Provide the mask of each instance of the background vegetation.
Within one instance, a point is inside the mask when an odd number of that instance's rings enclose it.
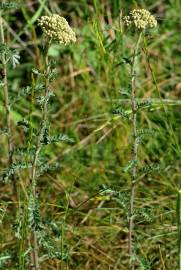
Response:
[[[124,117],[113,115],[113,110],[119,105],[129,112],[130,104],[123,92],[128,89],[130,80],[126,62],[129,59],[134,40],[132,33],[123,28],[120,32],[120,11],[124,15],[137,6],[150,10],[158,19],[158,28],[147,40],[148,57],[141,56],[137,67],[139,76],[138,97],[147,100],[152,99],[151,107],[146,101],[145,108],[140,111],[139,122],[140,128],[153,128],[156,132],[144,138],[139,151],[142,164],[147,173],[143,176],[137,189],[136,203],[137,215],[135,222],[135,239],[138,258],[138,269],[161,269],[178,270],[178,241],[176,211],[176,199],[181,177],[179,169],[181,152],[180,145],[180,98],[181,94],[180,69],[180,12],[180,0],[140,1],[98,0],[88,1],[84,0],[74,1],[48,1],[38,0],[36,1],[22,1],[17,9],[2,11],[5,22],[6,40],[10,47],[19,52],[20,64],[14,69],[8,65],[8,79],[11,96],[11,123],[13,131],[13,142],[18,148],[25,144],[26,133],[18,122],[27,120],[31,111],[33,127],[38,127],[41,109],[32,100],[32,96],[23,94],[23,89],[32,83],[32,69],[41,67],[41,61],[39,48],[41,31],[37,26],[37,19],[44,14],[57,13],[65,17],[76,31],[77,42],[67,47],[55,44],[48,53],[57,64],[58,75],[51,86],[56,96],[51,98],[49,107],[51,114],[51,133],[65,133],[75,140],[73,145],[57,143],[44,147],[42,155],[44,163],[54,164],[58,162],[61,166],[53,171],[48,170],[41,175],[38,181],[39,205],[43,221],[49,229],[47,232],[49,251],[53,241],[61,255],[62,260],[49,255],[45,248],[40,251],[40,260],[42,269],[109,270],[121,270],[128,269],[127,241],[127,217],[124,206],[128,199],[131,181],[129,175],[124,169],[131,157],[131,125]],[[17,240],[18,228],[26,228],[26,224],[20,224],[21,216],[27,210],[22,188],[28,188],[28,170],[22,170],[16,175],[18,199],[14,194],[11,182],[5,183],[1,182],[0,189],[0,242],[0,269],[28,269],[20,268],[18,259],[22,249],[26,258],[26,245],[21,238]],[[3,133],[0,137],[0,166],[2,175],[7,166],[7,150],[6,137]],[[3,104],[4,99],[2,90],[0,96],[0,126],[2,130],[6,125]],[[150,163],[157,169],[149,171]],[[16,161],[21,157],[17,154]]]

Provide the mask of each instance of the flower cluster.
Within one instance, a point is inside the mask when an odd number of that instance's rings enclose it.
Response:
[[[148,11],[144,9],[133,9],[129,14],[129,16],[125,16],[123,19],[126,26],[128,26],[132,25],[138,29],[141,30],[143,30],[147,28],[153,28],[157,26],[157,21],[153,15]]]
[[[50,16],[43,16],[40,18],[38,23],[47,37],[59,43],[64,43],[62,44],[66,45],[72,42],[75,42],[76,40],[75,32],[72,30],[65,18],[62,17],[56,14],[54,14]]]

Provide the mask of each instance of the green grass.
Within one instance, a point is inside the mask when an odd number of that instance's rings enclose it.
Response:
[[[7,40],[11,46],[19,51],[21,56],[21,63],[14,71],[8,66],[8,77],[12,97],[16,97],[23,87],[32,84],[31,69],[41,64],[37,44],[40,39],[40,32],[36,20],[40,15],[50,11],[66,17],[75,29],[77,36],[77,43],[66,47],[54,45],[49,52],[52,58],[57,61],[58,76],[51,86],[56,95],[50,101],[51,123],[51,134],[63,132],[74,138],[74,146],[60,143],[46,146],[43,151],[43,156],[51,162],[59,161],[62,168],[54,172],[47,172],[39,178],[38,187],[41,215],[48,228],[46,232],[64,258],[62,262],[58,259],[49,259],[44,249],[40,249],[40,259],[41,269],[82,270],[127,270],[129,263],[127,244],[127,215],[124,205],[130,191],[131,181],[129,174],[123,171],[131,157],[132,140],[130,123],[123,117],[116,116],[111,112],[120,104],[130,115],[130,103],[122,100],[129,98],[120,92],[128,89],[130,80],[125,58],[129,58],[134,39],[133,33],[123,28],[121,34],[119,22],[119,13],[121,9],[124,15],[135,6],[134,1],[72,1],[58,1],[53,1],[30,1],[22,3],[22,9],[6,11],[5,18],[8,25]],[[181,153],[180,142],[180,98],[181,94],[180,73],[180,18],[179,14],[180,2],[176,0],[169,1],[138,1],[138,5],[148,9],[158,18],[158,28],[147,39],[149,62],[142,51],[137,70],[139,79],[138,88],[138,98],[153,99],[152,106],[140,110],[138,124],[140,128],[153,128],[157,132],[146,137],[140,147],[139,156],[143,166],[153,163],[160,165],[160,169],[147,175],[143,174],[137,189],[135,202],[137,213],[135,220],[135,240],[138,265],[135,269],[164,269],[179,270],[177,215],[176,206],[177,195],[181,185],[180,162]],[[24,253],[26,262],[29,253],[26,237],[28,231],[26,217],[18,218],[17,211],[20,201],[24,208],[19,211],[20,216],[27,211],[26,199],[22,190],[21,181],[28,191],[28,171],[23,169],[18,176],[19,203],[12,192],[11,183],[1,184],[0,207],[0,269],[29,269],[21,267]],[[32,106],[30,97],[20,97],[11,108],[11,115],[13,131],[13,141],[20,147],[25,141],[26,136],[20,127],[17,127],[17,121],[27,118],[31,109],[33,109],[32,119],[34,128],[39,126],[40,111],[36,105]],[[6,136],[0,135],[0,172],[7,166]],[[12,228],[15,219],[22,222],[21,232],[26,236],[18,240]],[[4,127],[3,94],[0,90],[0,128]],[[163,99],[176,100],[168,105]],[[21,253],[21,264],[17,256]],[[110,190],[100,193],[105,188]]]

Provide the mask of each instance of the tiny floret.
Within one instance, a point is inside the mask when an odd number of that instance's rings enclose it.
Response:
[[[43,16],[39,19],[38,24],[42,29],[45,34],[49,39],[65,45],[67,45],[72,42],[74,42],[76,41],[76,37],[75,33],[69,25],[65,18],[58,15],[58,14],[54,14],[50,16]]]
[[[147,28],[153,28],[157,26],[157,21],[153,15],[148,11],[144,9],[133,9],[129,14],[129,16],[125,16],[123,19],[126,26],[134,26],[136,28],[140,30],[143,30]]]

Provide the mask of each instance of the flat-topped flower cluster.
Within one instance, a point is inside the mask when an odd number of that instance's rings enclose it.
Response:
[[[43,16],[40,18],[38,23],[39,25],[42,29],[46,36],[52,40],[62,44],[67,45],[72,42],[75,42],[76,40],[75,32],[72,29],[69,25],[65,18],[58,15],[58,14],[54,14],[50,16]]]
[[[157,21],[153,15],[148,11],[144,9],[133,9],[129,14],[129,16],[125,16],[123,19],[126,26],[133,26],[140,30],[143,30],[147,28],[153,28],[157,26]]]

